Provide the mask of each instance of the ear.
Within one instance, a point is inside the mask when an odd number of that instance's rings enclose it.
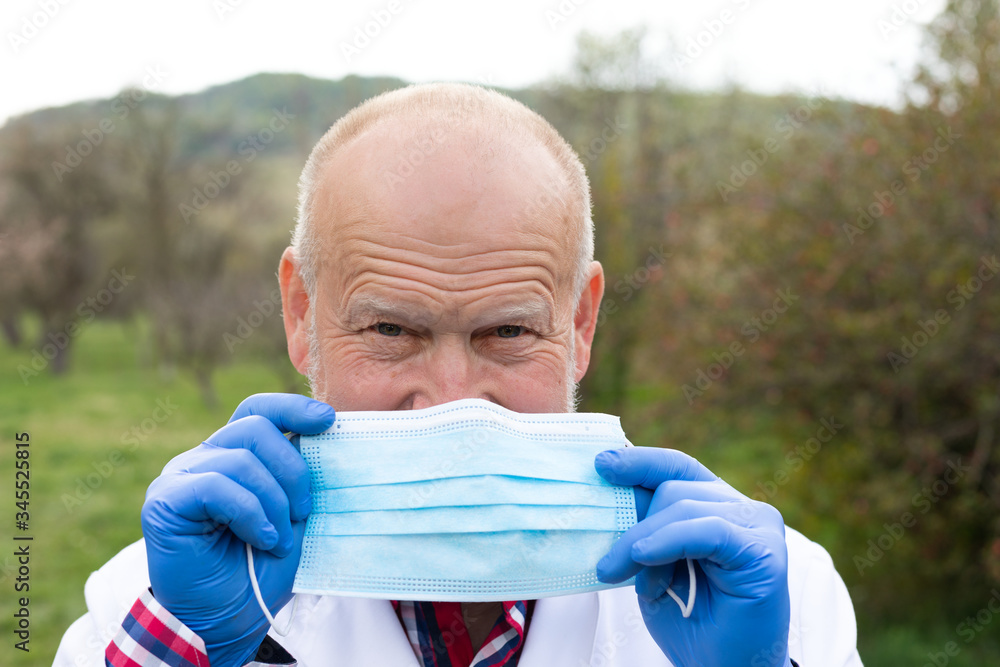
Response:
[[[575,382],[581,381],[589,366],[592,345],[596,329],[601,302],[604,290],[604,282],[603,269],[599,262],[595,261],[590,264],[588,272],[588,281],[580,296],[574,320],[575,352],[576,369],[575,374]]]
[[[301,374],[306,375],[309,359],[309,347],[308,334],[311,318],[309,297],[300,273],[298,260],[292,247],[287,247],[282,255],[279,266],[279,280],[282,302],[282,313],[287,342],[289,357],[294,366]]]

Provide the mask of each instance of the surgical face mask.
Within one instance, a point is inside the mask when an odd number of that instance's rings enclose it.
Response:
[[[594,458],[600,451],[630,446],[616,417],[597,413],[519,414],[481,399],[466,399],[422,410],[389,412],[341,412],[327,433],[299,438],[300,451],[309,468],[313,502],[292,592],[388,599],[448,601],[487,601],[531,599],[599,590],[634,583],[605,584],[596,580],[596,565],[622,533],[637,522],[634,488],[609,485],[594,469]]]
[[[616,417],[592,414],[518,414],[483,400],[467,399],[417,411],[338,413],[334,426],[322,435],[300,437],[300,450],[309,468],[313,502],[293,591],[390,599],[473,601],[529,599],[608,588],[596,579],[595,565],[624,530],[637,523],[633,488],[613,486],[596,474],[593,461],[599,451],[629,446]]]

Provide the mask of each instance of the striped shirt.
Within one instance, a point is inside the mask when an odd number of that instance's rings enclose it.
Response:
[[[503,613],[497,620],[478,651],[474,652],[470,636],[464,620],[461,602],[431,602],[393,601],[393,605],[404,628],[412,648],[424,667],[515,667],[518,663],[534,601],[502,602]]]

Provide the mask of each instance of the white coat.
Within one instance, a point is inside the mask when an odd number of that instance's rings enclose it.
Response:
[[[645,629],[633,587],[624,587],[602,591],[537,600],[519,663],[520,667],[601,667],[622,666],[667,667],[671,665]],[[421,667],[389,601],[329,596],[300,595],[289,635],[276,638],[304,667],[360,666]],[[802,667],[862,665],[856,649],[856,621],[848,592],[825,549],[786,527],[791,613],[789,655]],[[124,549],[88,579],[84,588],[88,612],[69,627],[62,640],[54,662],[55,667],[98,667],[104,665],[103,651],[135,600],[149,585],[144,541],[140,540]],[[279,627],[284,627],[293,606],[290,602],[275,618]]]

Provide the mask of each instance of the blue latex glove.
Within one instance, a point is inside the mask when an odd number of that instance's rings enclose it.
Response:
[[[336,418],[330,406],[303,396],[287,394],[257,394],[242,402],[228,424],[199,446],[172,459],[149,487],[141,515],[153,595],[164,607],[204,640],[212,667],[240,666],[252,659],[269,626],[255,598],[248,575],[245,542],[259,550],[254,554],[255,568],[264,600],[274,615],[292,598],[291,589],[301,550],[305,519],[311,510],[309,478],[305,462],[283,433],[317,434],[328,428]]]
[[[787,553],[782,516],[775,508],[743,496],[691,457],[676,450],[638,447],[601,452],[594,461],[598,473],[612,484],[638,486],[654,492],[646,513],[628,530],[597,565],[597,577],[602,581],[615,584],[636,575],[636,591],[646,627],[654,640],[675,665],[733,665],[759,667],[789,664],[787,651],[790,611],[787,577]],[[665,594],[668,586],[686,601],[689,581],[684,559],[696,559],[696,599],[691,616],[684,619],[678,605]]]

